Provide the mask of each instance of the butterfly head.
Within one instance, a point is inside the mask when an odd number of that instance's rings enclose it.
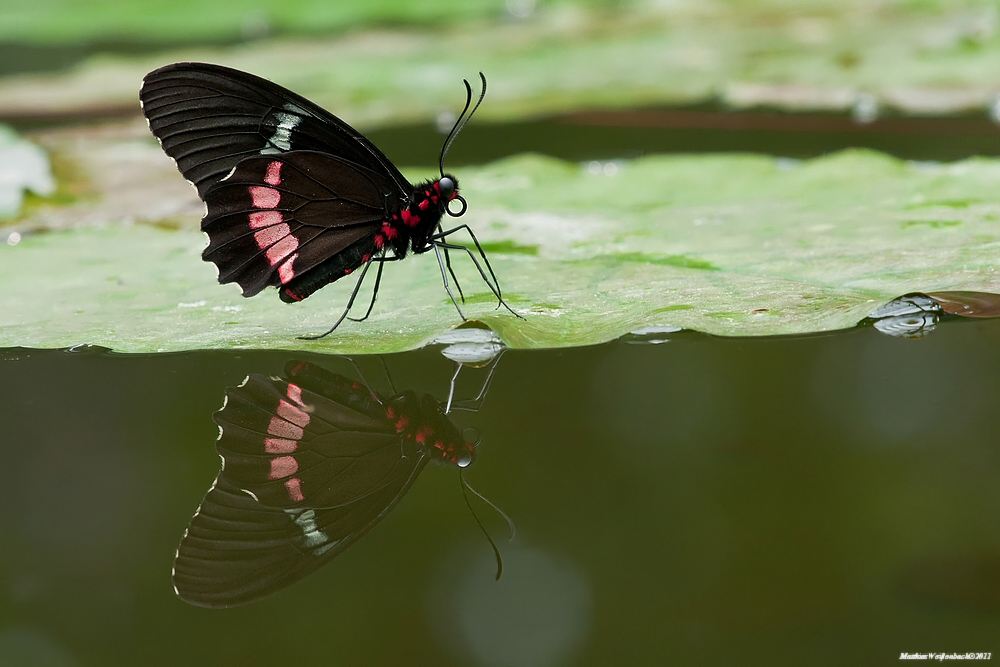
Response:
[[[436,183],[438,192],[444,201],[450,201],[456,197],[458,188],[457,180],[449,174],[444,174]]]
[[[433,187],[439,197],[438,201],[441,208],[452,217],[459,217],[464,214],[467,209],[467,203],[465,199],[458,194],[458,183],[456,178],[450,174],[442,174],[441,178],[434,182]],[[462,205],[460,209],[456,211],[451,210],[449,203],[456,200]]]
[[[422,409],[424,418],[416,434],[418,442],[423,446],[425,451],[432,459],[464,469],[473,462],[475,447],[443,412],[441,407],[435,399],[429,395],[424,395]]]

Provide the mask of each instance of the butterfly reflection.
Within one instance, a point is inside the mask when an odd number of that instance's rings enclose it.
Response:
[[[383,398],[367,385],[302,361],[287,363],[284,378],[251,375],[239,386],[227,390],[224,407],[213,416],[221,428],[217,448],[224,465],[181,539],[173,568],[173,584],[178,596],[190,604],[207,607],[228,607],[256,601],[308,575],[365,535],[398,503],[430,460],[461,468],[473,462],[474,448],[433,397],[407,391]]]

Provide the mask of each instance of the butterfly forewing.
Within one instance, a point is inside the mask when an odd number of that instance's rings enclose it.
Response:
[[[201,224],[211,240],[202,257],[218,265],[220,282],[238,282],[245,296],[252,296],[267,286],[287,284],[358,242],[373,235],[385,218],[400,209],[400,199],[393,194],[393,185],[381,174],[337,157],[310,151],[294,151],[274,156],[256,156],[242,160],[228,176],[205,193],[207,213]]]
[[[229,391],[226,408],[215,416],[222,430],[217,448],[224,463],[223,474],[240,488],[252,493],[262,505],[283,508],[307,507],[318,508],[340,507],[356,502],[383,489],[397,486],[409,476],[421,454],[416,443],[403,437],[385,414],[386,408],[365,389],[339,376],[333,376],[344,383],[337,395],[315,393],[292,382],[285,383],[254,374],[243,387]]]
[[[301,578],[341,552],[370,530],[403,496],[429,459],[413,444],[400,435],[380,399],[358,383],[303,363],[292,368],[301,376],[290,382],[257,375],[250,376],[243,386],[229,390],[225,407],[215,417],[221,428],[218,450],[223,459],[223,468],[182,538],[175,561],[174,584],[181,599],[203,606],[222,607],[252,602]]]
[[[304,98],[265,79],[230,68],[201,63],[176,63],[153,71],[144,78],[140,98],[150,129],[187,179],[193,183],[202,197],[212,185],[226,176],[243,158],[263,154],[277,154],[293,150],[315,150],[339,157],[384,175],[401,192],[408,194],[413,188],[384,155],[358,132],[336,117]]]

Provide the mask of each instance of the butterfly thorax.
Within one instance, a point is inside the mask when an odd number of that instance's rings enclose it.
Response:
[[[473,445],[465,440],[461,433],[442,411],[437,401],[427,394],[419,401],[415,393],[409,391],[389,399],[386,405],[386,416],[408,443],[414,443],[424,455],[438,462],[465,467],[473,461]]]
[[[456,186],[442,194],[441,179],[424,181],[415,187],[407,203],[398,211],[389,216],[373,239],[376,252],[388,247],[395,257],[403,258],[410,251],[421,253],[430,249],[429,239],[435,232],[449,202],[457,197],[457,181],[451,175],[445,175],[441,178],[449,178]]]

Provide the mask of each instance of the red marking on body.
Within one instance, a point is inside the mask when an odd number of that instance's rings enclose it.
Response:
[[[266,211],[258,211],[249,213],[249,224],[252,229],[259,229],[281,224],[284,220],[281,212],[273,210]]]
[[[418,205],[418,208],[422,210],[426,210],[430,204],[430,200],[429,199],[425,199],[421,201],[420,201]]]
[[[389,240],[394,239],[398,235],[398,231],[387,222],[383,222],[381,233],[383,235]]]
[[[440,181],[437,181],[433,182],[432,187],[437,193],[440,193]]]
[[[369,262],[372,256],[371,254],[364,254],[362,258],[362,262],[365,263]]]
[[[431,202],[435,204],[437,204],[439,200],[439,197],[436,195],[432,195],[430,198]]]
[[[424,426],[419,429],[416,434],[416,440],[419,444],[423,445],[426,441],[427,437],[433,435],[433,431],[429,426]]]
[[[300,408],[284,400],[280,400],[276,410],[277,415],[301,427],[307,426],[310,421],[310,416]]]
[[[408,423],[408,418],[405,416],[400,416],[400,418],[396,421],[395,426],[397,432],[401,432],[405,428]]]
[[[294,456],[282,456],[271,459],[270,464],[270,470],[267,478],[272,480],[286,478],[296,473],[298,469],[298,463]]]
[[[386,410],[386,414],[387,418],[391,420],[395,418],[395,413],[394,408],[390,407]]]
[[[374,242],[376,249],[381,249],[384,244],[384,238],[382,234],[376,234],[374,237]]]
[[[265,255],[269,263],[273,266],[294,252],[299,246],[298,240],[287,231],[286,236],[266,249]],[[283,224],[277,227],[288,230],[288,226]],[[267,230],[261,230],[254,235],[258,234]]]
[[[290,499],[295,502],[300,502],[305,499],[301,489],[301,483],[299,478],[292,478],[285,481],[284,485],[288,493]]]
[[[268,434],[291,440],[300,440],[303,436],[304,432],[302,428],[283,419],[277,416],[273,416],[270,421],[268,427]]]
[[[304,298],[303,297],[294,292],[291,291],[286,289],[284,293],[288,296],[293,300],[297,302],[302,300]]]
[[[298,253],[294,253],[278,267],[278,271],[279,279],[282,284],[285,284],[291,281],[295,276],[293,265],[298,256]]]
[[[348,275],[353,272],[353,268],[348,268],[344,269],[344,275]]]
[[[434,447],[438,449],[443,451],[445,448],[443,444],[439,441],[435,441],[433,444]]]
[[[280,173],[283,163],[278,161],[273,161],[268,164],[264,181],[270,185],[275,186],[281,184],[281,177]]]
[[[407,209],[402,211],[401,216],[403,223],[409,226],[415,226],[419,223],[420,219],[418,215],[412,213]]]
[[[298,445],[297,441],[278,438],[266,438],[264,442],[264,451],[269,454],[289,454],[296,451]]]
[[[263,209],[272,209],[276,207],[280,201],[280,192],[270,187],[258,186],[250,186],[248,189],[251,196],[253,207]]]

